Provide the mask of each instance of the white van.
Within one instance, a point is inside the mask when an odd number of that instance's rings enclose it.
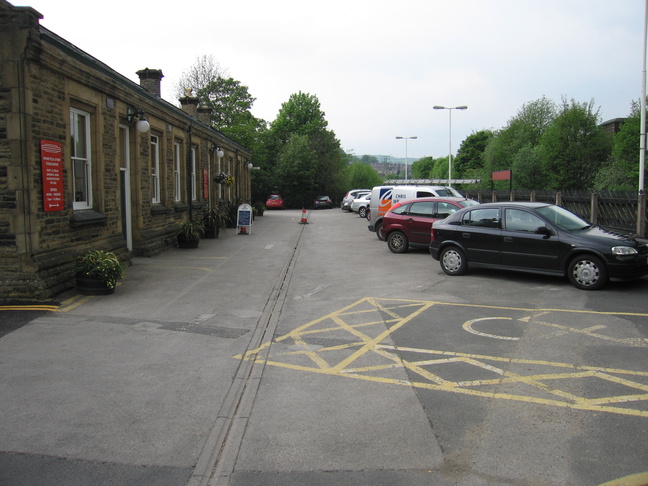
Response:
[[[441,186],[407,185],[387,185],[383,186],[377,186],[372,189],[371,195],[370,208],[367,215],[369,221],[368,230],[375,232],[380,240],[384,240],[381,230],[383,215],[390,209],[394,203],[403,200],[427,197],[464,197],[457,190],[451,187]]]

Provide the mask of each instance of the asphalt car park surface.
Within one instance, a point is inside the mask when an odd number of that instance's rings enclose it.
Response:
[[[458,277],[446,276],[425,249],[395,255],[367,229],[367,221],[345,211],[309,211],[307,224],[300,224],[301,210],[270,212],[255,221],[251,234],[243,239],[231,232],[189,254],[174,250],[153,259],[137,259],[113,297],[69,301],[67,310],[33,321],[0,339],[3,362],[1,388],[7,412],[0,423],[2,459],[21,457],[23,466],[46,464],[53,456],[81,474],[93,464],[93,479],[118,470],[119,484],[148,484],[127,479],[173,473],[164,484],[300,485],[304,484],[511,485],[596,485],[626,477],[646,478],[648,450],[648,305],[648,277],[632,282],[611,282],[601,291],[585,292],[572,287],[565,278],[480,270]],[[56,386],[37,387],[48,380],[69,390],[67,401]]]

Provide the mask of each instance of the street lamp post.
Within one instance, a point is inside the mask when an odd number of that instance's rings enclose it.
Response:
[[[407,168],[408,164],[407,142],[407,140],[412,139],[417,139],[417,136],[409,137],[396,136],[395,138],[397,139],[401,139],[405,140],[406,163],[405,166],[405,180],[409,179],[408,178]]]
[[[448,184],[450,187],[452,184],[452,152],[451,145],[452,141],[451,130],[451,116],[452,110],[466,110],[468,107],[464,105],[453,107],[448,107],[436,105],[432,108],[435,110],[440,110],[444,109],[448,110],[449,114],[449,154],[448,163],[449,167]]]

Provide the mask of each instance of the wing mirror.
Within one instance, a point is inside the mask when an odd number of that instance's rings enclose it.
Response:
[[[536,234],[540,234],[545,236],[545,238],[550,238],[553,234],[553,233],[551,229],[545,226],[540,226],[542,227],[538,227],[535,231]]]

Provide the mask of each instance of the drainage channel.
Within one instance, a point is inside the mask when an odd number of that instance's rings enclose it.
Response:
[[[202,452],[199,457],[191,477],[186,486],[227,486],[230,481],[248,420],[266,364],[256,364],[251,360],[242,360],[230,386]],[[247,348],[245,352],[259,348],[263,343],[272,339],[283,308],[292,274],[298,257],[300,244],[305,226],[301,226],[289,255],[272,289]]]

